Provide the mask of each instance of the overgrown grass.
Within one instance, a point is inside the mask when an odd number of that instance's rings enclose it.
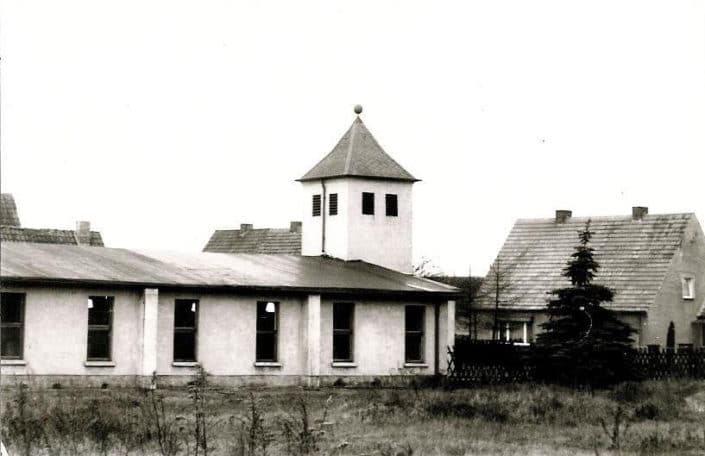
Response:
[[[395,389],[370,388],[366,389],[326,388],[311,390],[296,388],[211,388],[203,376],[185,389],[156,390],[126,389],[34,389],[19,385],[3,388],[3,436],[13,455],[214,455],[262,456],[283,454],[372,455],[558,454],[705,454],[705,383],[688,381],[629,383],[601,392],[584,392],[550,386],[532,385],[500,386],[453,390],[423,388]]]

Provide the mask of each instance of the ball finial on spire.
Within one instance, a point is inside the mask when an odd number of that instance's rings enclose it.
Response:
[[[358,105],[355,105],[354,110],[355,114],[359,115],[361,114],[363,109],[361,105],[360,104],[356,104]]]

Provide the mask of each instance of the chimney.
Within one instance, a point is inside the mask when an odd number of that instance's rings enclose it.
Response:
[[[290,224],[290,232],[295,233],[300,233],[302,229],[302,222],[300,221],[291,221]]]
[[[76,221],[76,227],[75,234],[78,245],[90,245],[91,237],[90,221]]]
[[[556,210],[555,213],[555,222],[558,223],[564,223],[569,220],[572,216],[572,211],[570,210]]]
[[[240,227],[240,231],[247,231],[252,230],[253,226],[252,224],[241,224]]]
[[[648,207],[638,206],[634,206],[636,207],[632,207],[632,219],[636,221],[640,221],[641,220],[647,215],[648,215]]]

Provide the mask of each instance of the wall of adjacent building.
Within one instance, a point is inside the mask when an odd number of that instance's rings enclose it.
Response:
[[[681,240],[681,245],[678,251],[674,256],[662,286],[644,322],[644,345],[653,344],[665,346],[669,323],[674,322],[676,340],[676,344],[693,344],[700,347],[703,343],[701,326],[697,321],[697,315],[705,295],[705,241],[702,228],[694,217],[689,223]],[[694,278],[695,295],[693,299],[684,299],[682,292],[682,279],[686,275]]]

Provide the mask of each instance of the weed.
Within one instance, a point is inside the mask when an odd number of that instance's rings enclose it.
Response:
[[[630,418],[621,405],[616,408],[613,414],[613,421],[611,425],[611,429],[608,429],[608,425],[603,418],[598,419],[605,434],[609,439],[611,443],[609,449],[620,450],[623,440],[629,429],[631,424]]]

